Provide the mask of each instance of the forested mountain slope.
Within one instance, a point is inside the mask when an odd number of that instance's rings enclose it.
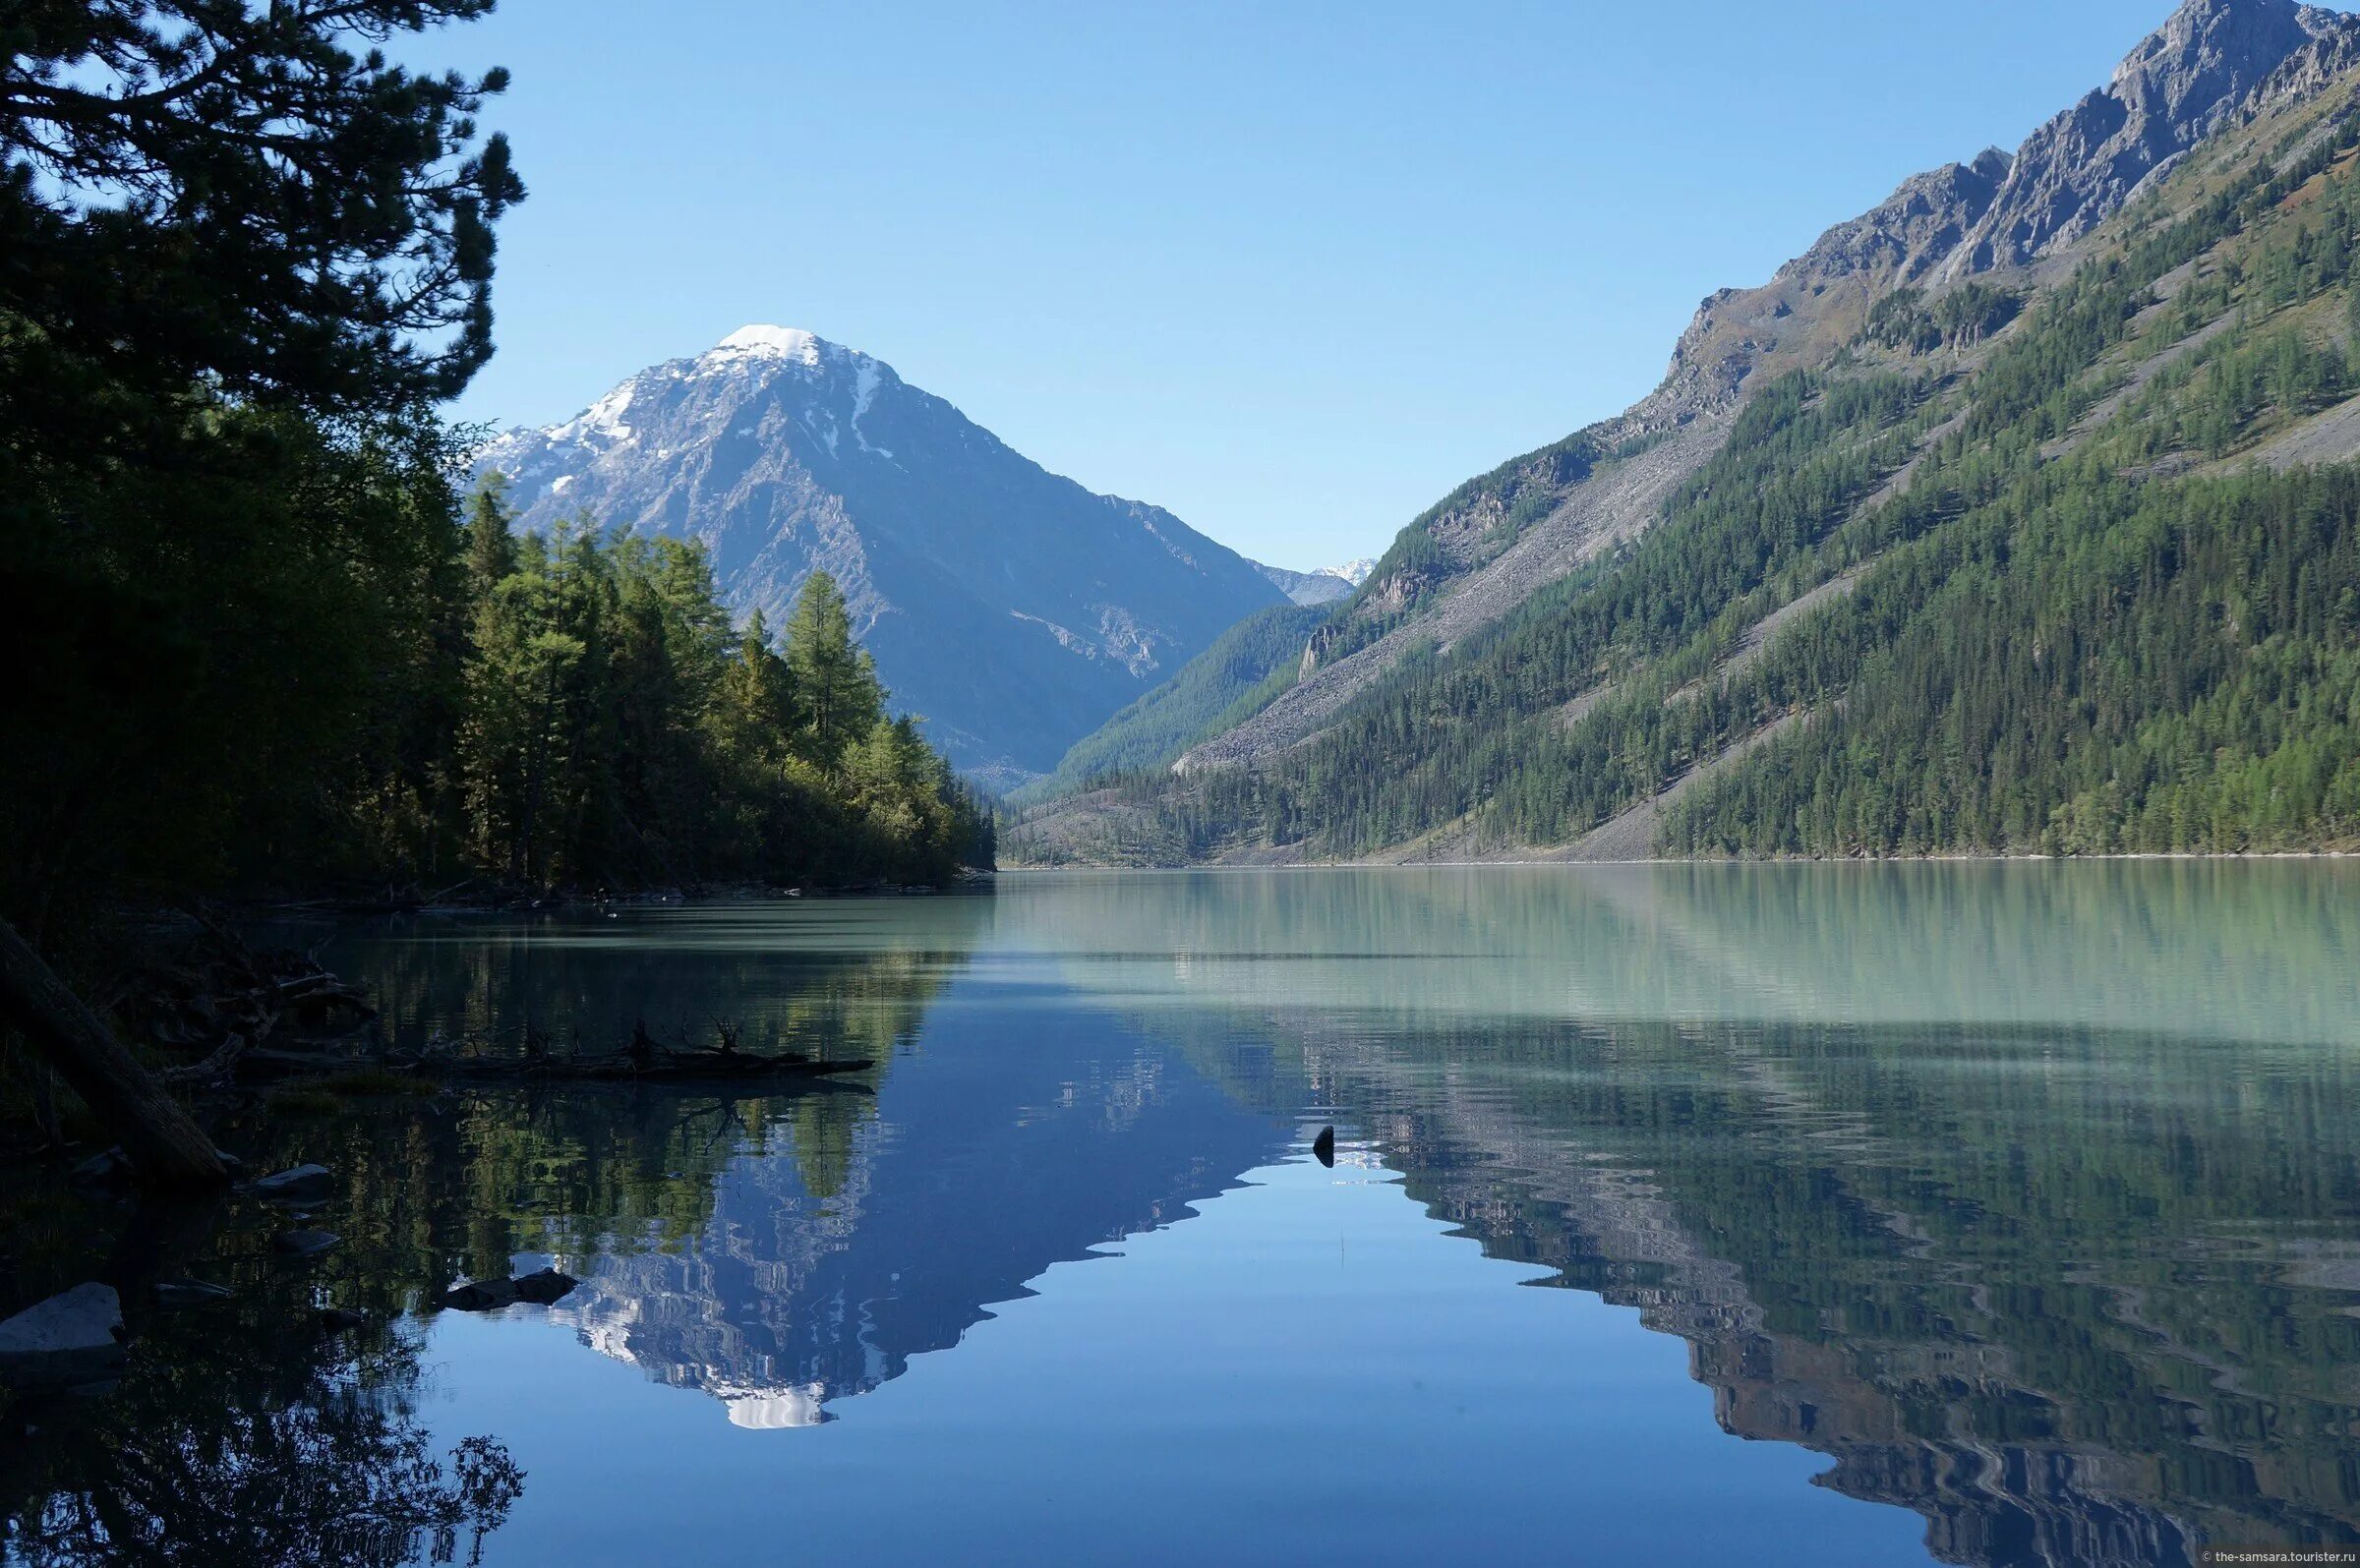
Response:
[[[1011,836],[1015,855],[1039,859],[1636,857],[1654,852],[1854,853],[2278,849],[2360,840],[2360,474],[2337,466],[2360,451],[2353,248],[2360,235],[2360,22],[2279,0],[2191,0],[2096,92],[2024,145],[1909,182],[1885,207],[1835,230],[1762,289],[1708,300],[1660,391],[1626,415],[1473,482],[1405,531],[1365,587],[1307,639],[1298,681],[1255,716],[1155,772],[1035,813]]]
[[[1220,732],[1258,710],[1296,676],[1307,637],[1326,617],[1327,600],[1313,605],[1278,605],[1247,617],[1224,633],[1170,679],[1129,705],[1068,753],[1054,774],[1015,793],[1018,801],[1051,798],[1074,787],[1167,763],[1198,742]]]

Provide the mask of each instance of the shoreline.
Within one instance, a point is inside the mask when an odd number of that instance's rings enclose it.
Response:
[[[1130,865],[1095,863],[1000,866],[994,875],[1042,875],[1116,872],[1200,873],[1210,872],[1413,871],[1503,869],[1583,869],[1656,867],[1719,867],[1736,868],[1937,865],[1941,864],[2035,865],[2115,864],[2156,862],[2227,864],[2326,861],[2360,861],[2360,848],[2248,853],[2158,852],[2081,855],[1956,853],[1902,856],[1662,857],[1640,859],[1573,860],[1544,856],[1480,860],[1401,861],[1363,859],[1253,863],[1205,862],[1175,865]]]
[[[290,894],[217,895],[207,902],[218,910],[241,917],[314,915],[347,917],[437,914],[451,915],[640,907],[866,898],[925,898],[967,896],[988,889],[998,870],[971,868],[946,886],[869,882],[856,884],[774,886],[735,883],[595,893],[563,889],[537,894],[505,889],[472,898],[429,894],[418,898]]]

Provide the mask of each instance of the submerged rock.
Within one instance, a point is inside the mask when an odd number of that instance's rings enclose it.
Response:
[[[169,1307],[181,1307],[208,1305],[232,1299],[234,1293],[227,1287],[198,1280],[183,1278],[156,1282],[152,1289],[153,1297],[159,1305]]]
[[[513,1284],[517,1300],[537,1305],[551,1305],[562,1299],[576,1288],[578,1280],[549,1266],[532,1273],[516,1279]]]
[[[257,1180],[253,1185],[253,1193],[270,1201],[295,1202],[316,1200],[329,1195],[332,1174],[322,1165],[307,1163]]]
[[[131,1162],[120,1145],[109,1148],[79,1163],[71,1172],[71,1180],[78,1185],[101,1187],[114,1187],[128,1182],[134,1174]]]
[[[102,1284],[88,1283],[63,1292],[0,1323],[0,1380],[21,1388],[60,1388],[116,1378],[126,1363],[120,1303],[115,1289]]]
[[[517,1301],[516,1284],[512,1279],[501,1278],[466,1282],[445,1293],[442,1299],[442,1306],[447,1309],[474,1311],[496,1310]]]
[[[280,1233],[274,1239],[274,1248],[282,1254],[300,1257],[309,1257],[324,1252],[339,1244],[340,1238],[333,1234],[319,1230],[299,1229]]]
[[[489,1279],[467,1282],[445,1293],[441,1303],[445,1309],[476,1311],[495,1310],[520,1302],[535,1305],[553,1305],[575,1289],[579,1281],[553,1268],[546,1267],[531,1274],[513,1279]]]

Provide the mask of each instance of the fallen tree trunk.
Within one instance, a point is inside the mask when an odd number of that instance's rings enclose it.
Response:
[[[147,1070],[5,920],[0,922],[0,1016],[26,1035],[39,1054],[118,1138],[142,1181],[156,1187],[217,1187],[227,1184],[228,1175],[211,1143],[156,1075]]]
[[[774,1057],[756,1053],[666,1052],[651,1058],[621,1053],[590,1057],[547,1057],[515,1059],[428,1057],[386,1059],[389,1066],[424,1075],[474,1080],[536,1082],[757,1082],[784,1079],[818,1079],[859,1073],[876,1066],[872,1060],[818,1061],[796,1057]]]

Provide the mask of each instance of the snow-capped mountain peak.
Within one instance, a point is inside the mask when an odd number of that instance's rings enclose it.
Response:
[[[550,452],[577,452],[603,458],[632,445],[640,436],[640,410],[659,420],[683,389],[703,382],[768,384],[782,372],[792,372],[822,396],[844,386],[845,405],[819,416],[828,424],[845,417],[858,450],[891,460],[892,450],[870,444],[859,425],[888,380],[899,380],[882,362],[799,328],[751,323],[734,331],[700,355],[667,362],[631,376],[574,418],[542,428],[515,428],[496,437],[477,456],[478,465],[506,468],[530,492]]]
[[[731,333],[703,357],[708,359],[727,357],[783,359],[797,360],[806,364],[817,364],[824,350],[836,347],[803,329],[765,324],[749,324]]]
[[[738,369],[761,370],[773,367],[796,366],[814,371],[841,365],[859,367],[865,375],[873,375],[878,363],[872,357],[798,328],[767,324],[748,324],[733,332],[689,363],[691,373]]]
[[[739,328],[706,350],[640,370],[564,424],[507,432],[478,451],[476,467],[505,474],[524,528],[538,531],[577,517],[704,543],[732,609],[757,608],[782,624],[810,570],[826,568],[843,588],[863,640],[902,709],[928,716],[932,736],[962,765],[1009,783],[1052,768],[1067,747],[1241,618],[1278,597],[1242,559],[1156,507],[1092,494],[1026,459],[944,400],[906,382],[886,363],[801,329],[760,323]]]

